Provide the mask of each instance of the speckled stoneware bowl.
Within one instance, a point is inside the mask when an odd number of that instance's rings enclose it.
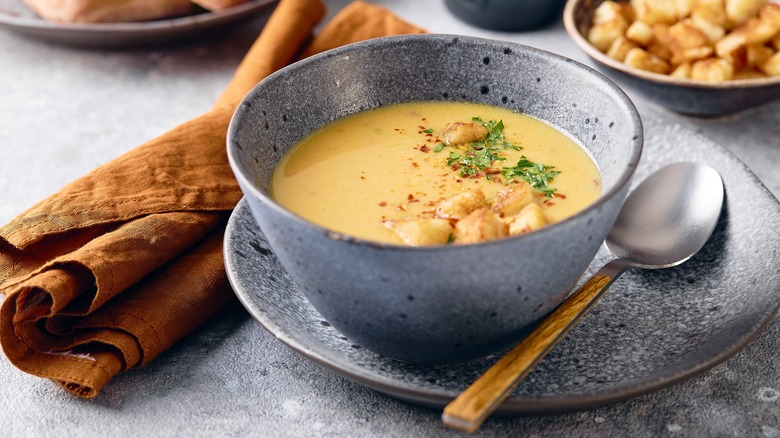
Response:
[[[708,117],[731,114],[780,99],[780,77],[737,80],[715,83],[676,78],[627,66],[601,52],[587,41],[586,36],[592,20],[593,12],[604,0],[568,0],[563,15],[565,28],[576,44],[595,62],[597,67],[608,75],[615,78],[619,83],[635,89],[650,100],[669,109],[683,114]]]
[[[566,0],[445,0],[445,5],[453,15],[470,24],[483,28],[502,31],[516,31],[532,29],[544,26],[560,18]]]
[[[228,157],[254,217],[282,265],[318,311],[334,327],[360,346],[392,358],[419,363],[457,362],[484,356],[517,341],[534,324],[562,301],[596,253],[620,209],[642,149],[642,124],[633,104],[620,89],[602,75],[574,61],[533,48],[510,43],[449,35],[411,35],[376,39],[339,48],[288,66],[265,79],[246,96],[234,115],[228,133]],[[590,207],[567,220],[528,235],[474,245],[417,248],[371,242],[336,233],[313,224],[280,207],[269,195],[269,183],[274,167],[288,149],[313,130],[337,118],[363,110],[394,103],[427,100],[471,101],[504,107],[539,118],[569,134],[591,153],[602,173],[603,195]]]

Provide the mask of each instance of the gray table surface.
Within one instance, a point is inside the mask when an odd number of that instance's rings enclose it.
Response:
[[[119,375],[95,400],[80,400],[66,393],[55,383],[20,372],[0,354],[0,428],[3,436],[364,436],[454,436],[459,434],[440,425],[439,412],[392,399],[326,371],[283,345],[257,325],[240,306],[234,304],[145,368]],[[268,17],[265,13],[250,22],[209,38],[166,47],[107,51],[75,48],[31,39],[0,29],[0,224],[72,180],[141,143],[209,109]],[[476,436],[737,436],[780,437],[780,318],[776,318],[756,340],[734,356],[701,375],[659,391],[605,407],[574,413],[489,419]],[[731,150],[751,168],[776,197],[780,194],[780,102],[728,117],[705,119],[678,115],[651,104],[627,88],[643,115],[653,115],[694,130]],[[441,1],[385,0],[373,2],[387,6],[405,19],[435,32],[481,36],[529,44],[590,64],[557,23],[538,31],[519,33],[490,32],[461,23],[449,14]],[[349,1],[328,0],[329,17]]]

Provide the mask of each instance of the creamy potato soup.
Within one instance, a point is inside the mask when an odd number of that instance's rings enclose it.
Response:
[[[408,245],[468,244],[530,232],[573,215],[595,201],[602,194],[599,169],[586,151],[568,137],[551,126],[532,117],[497,107],[472,103],[431,101],[391,105],[354,114],[335,121],[319,129],[294,146],[279,163],[271,181],[271,195],[281,205],[304,218],[331,230],[368,240]]]

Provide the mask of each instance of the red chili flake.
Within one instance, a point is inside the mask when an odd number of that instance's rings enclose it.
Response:
[[[431,137],[434,135],[431,133],[427,133],[426,135],[427,137]]]
[[[458,183],[462,183],[462,180],[461,179],[457,179],[456,182]]]
[[[383,201],[378,204],[381,207],[385,207],[387,204],[387,202]]]
[[[423,152],[427,152],[431,149],[426,145],[421,145],[423,146],[420,146],[419,150]]]
[[[496,168],[492,168],[486,168],[485,170],[485,174],[487,174],[492,175],[501,173],[501,170]]]
[[[566,199],[566,195],[561,193],[553,193],[553,197],[557,198]]]
[[[426,129],[425,126],[421,125],[417,126],[420,128],[418,129],[424,130]]]
[[[407,206],[404,204],[402,204],[396,207],[396,211],[407,211]]]
[[[460,164],[459,163],[455,163],[452,167],[452,170],[456,171],[459,170],[460,166]]]
[[[497,183],[501,182],[501,180],[498,176],[492,178],[492,181]]]
[[[419,165],[417,162],[412,162],[412,166],[416,168],[420,166]]]
[[[546,205],[551,206],[555,205],[555,203],[549,200],[545,200],[543,203]]]
[[[366,177],[361,175],[360,177],[363,181],[364,179],[365,181]]]

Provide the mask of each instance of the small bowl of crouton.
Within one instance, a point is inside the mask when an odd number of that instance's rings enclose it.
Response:
[[[355,344],[389,358],[416,363],[454,363],[483,357],[513,344],[564,300],[600,247],[622,205],[641,154],[644,137],[638,111],[624,92],[604,75],[580,63],[549,52],[509,42],[454,35],[419,34],[381,38],[344,46],[297,62],[267,77],[245,97],[232,118],[227,137],[228,159],[254,219],[282,266],[325,321]],[[584,199],[581,209],[554,222],[553,213]]]
[[[650,100],[678,113],[708,117],[735,113],[780,99],[780,2],[763,0],[569,0],[564,11],[564,26],[576,44],[596,63],[597,67],[629,88],[636,90]]]

